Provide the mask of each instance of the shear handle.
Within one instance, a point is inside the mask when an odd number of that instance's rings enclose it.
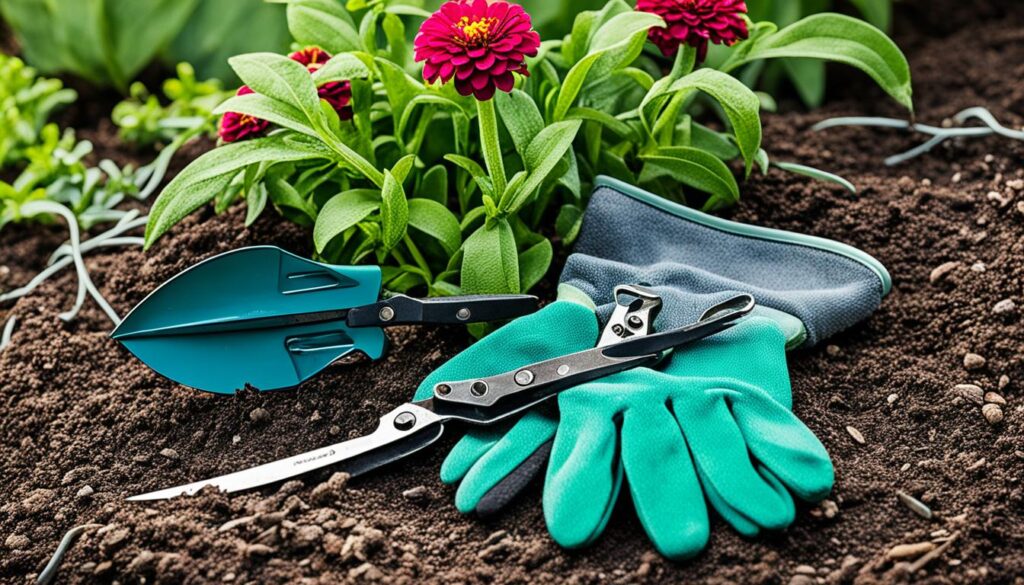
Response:
[[[400,294],[373,304],[354,308],[348,310],[347,323],[350,327],[382,327],[412,324],[463,324],[506,320],[532,313],[538,309],[539,298],[531,295],[489,295],[446,297],[419,299]]]

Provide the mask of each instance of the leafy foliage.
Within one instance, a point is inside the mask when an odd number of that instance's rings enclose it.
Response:
[[[213,110],[232,94],[222,90],[218,80],[197,81],[194,70],[189,63],[180,63],[177,67],[177,77],[164,81],[162,89],[168,103],[164,106],[158,97],[149,93],[148,89],[140,82],[133,83],[130,88],[130,97],[117,104],[112,113],[113,122],[119,127],[120,138],[130,143],[145,146],[160,142],[169,142],[182,133],[198,126],[205,125],[212,131],[214,119]]]
[[[838,61],[864,71],[901,104],[911,107],[909,69],[899,49],[882,33],[859,20],[829,13],[805,19],[781,30],[768,22],[752,25],[751,36],[723,53],[715,66],[696,67],[695,50],[684,48],[671,64],[647,43],[649,30],[664,23],[655,15],[637,12],[625,0],[610,0],[598,10],[579,12],[567,37],[544,41],[538,56],[529,60],[530,77],[518,79],[516,88],[484,103],[459,95],[451,85],[424,85],[419,67],[411,62],[410,30],[428,15],[414,2],[349,0],[345,7],[335,0],[289,0],[287,7],[289,29],[298,44],[320,46],[335,56],[313,74],[285,56],[263,53],[240,55],[229,61],[240,78],[256,93],[229,98],[216,112],[236,112],[270,121],[277,128],[266,137],[222,146],[196,160],[170,183],[153,208],[146,235],[148,247],[183,217],[211,201],[220,211],[241,200],[248,206],[247,224],[271,207],[289,219],[311,228],[318,257],[333,263],[377,262],[384,267],[385,287],[399,293],[419,288],[433,295],[526,291],[545,275],[553,258],[552,236],[569,243],[578,233],[586,196],[602,173],[640,185],[666,197],[715,210],[735,203],[741,194],[737,177],[770,168],[769,156],[761,147],[760,97],[742,81],[765,60],[797,58]],[[351,81],[354,119],[344,122],[317,94],[317,86],[340,80]],[[789,165],[791,169],[834,180],[832,175]]]
[[[54,110],[75,100],[77,94],[72,90],[64,88],[60,80],[38,77],[35,70],[26,66],[20,58],[0,54],[0,168],[21,162],[26,156],[25,149],[39,142],[40,134]]]
[[[124,91],[139,72],[156,59],[164,48],[170,46],[169,54],[172,62],[195,61],[202,76],[225,74],[224,61],[228,55],[242,51],[265,50],[282,50],[288,46],[279,6],[267,5],[261,0],[58,0],[0,0],[0,13],[14,32],[28,62],[45,73],[72,73],[99,85],[111,85]]]
[[[826,75],[824,61],[802,58],[785,58],[770,62],[764,62],[746,73],[744,81],[750,85],[772,94],[776,93],[782,81],[787,80],[791,83],[804,103],[811,108],[819,107],[824,100]],[[749,16],[755,22],[771,22],[781,29],[809,16],[828,11],[834,3],[830,0],[748,0]],[[869,24],[882,31],[889,31],[892,14],[892,0],[850,0],[852,4]],[[723,59],[726,51],[715,49],[712,60]]]

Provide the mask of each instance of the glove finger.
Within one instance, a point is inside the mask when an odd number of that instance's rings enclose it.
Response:
[[[563,547],[574,548],[585,546],[600,536],[609,518],[621,484],[622,468],[617,455],[618,431],[612,417],[598,410],[588,410],[586,406],[567,407],[571,401],[560,399],[561,420],[557,430],[546,477],[543,495],[543,509],[549,532],[554,540]]]
[[[830,457],[818,438],[790,411],[763,393],[753,388],[731,395],[729,399],[736,422],[746,442],[754,456],[797,496],[806,501],[818,501],[830,494],[834,481],[834,471]]]
[[[534,455],[539,448],[554,437],[559,422],[553,415],[536,410],[532,410],[525,415],[471,465],[457,491],[455,502],[458,509],[464,513],[476,510],[483,499],[499,484]],[[492,496],[501,499],[506,496],[499,492]],[[492,501],[490,505],[497,503]]]
[[[677,421],[664,404],[656,403],[625,411],[621,433],[623,466],[637,514],[648,535],[658,550],[669,559],[684,559],[696,555],[706,546],[709,535],[709,519],[702,491],[686,444]]]
[[[512,422],[468,430],[447,455],[441,467],[440,474],[442,482],[449,484],[453,484],[462,480],[476,462],[494,446],[505,435],[512,426]]]
[[[793,514],[789,513],[791,506],[755,470],[745,441],[722,395],[724,391],[714,389],[712,381],[706,381],[704,387],[673,403],[673,407],[693,456],[706,481],[728,505],[731,510],[763,528],[781,529],[793,522]]]
[[[714,489],[713,484],[697,469],[707,498],[717,513],[741,535],[751,538],[758,536],[761,532],[761,527],[751,521],[729,505],[727,501]],[[785,514],[795,517],[796,507],[790,494],[777,478],[768,470],[761,466],[757,466],[757,471],[772,487],[779,496],[781,503],[786,506]]]

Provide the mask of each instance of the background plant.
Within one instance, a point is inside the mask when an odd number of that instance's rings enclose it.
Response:
[[[58,108],[74,101],[77,96],[73,90],[65,89],[60,80],[39,77],[34,69],[25,65],[20,58],[0,54],[0,168],[12,166],[26,160],[26,149],[39,142],[41,133],[51,114]]]
[[[638,12],[623,0],[610,0],[600,10],[579,12],[567,37],[546,40],[529,64],[530,74],[509,94],[499,91],[492,102],[498,122],[496,136],[490,136],[489,110],[445,85],[424,85],[420,68],[411,61],[410,30],[429,14],[413,4],[398,1],[348,2],[349,11],[333,0],[294,0],[287,5],[288,27],[299,46],[317,45],[335,56],[313,73],[285,56],[265,53],[241,55],[230,60],[232,67],[254,94],[234,96],[217,110],[236,112],[271,122],[276,130],[262,138],[225,145],[199,158],[169,184],[153,207],[145,240],[150,245],[182,218],[212,200],[219,211],[242,199],[248,207],[247,225],[271,206],[292,221],[311,227],[318,257],[334,263],[378,262],[384,266],[386,288],[400,293],[418,287],[433,295],[527,291],[544,276],[554,256],[550,236],[573,240],[587,196],[599,174],[612,175],[668,197],[715,210],[739,200],[739,186],[730,163],[745,177],[757,166],[766,173],[771,163],[761,145],[760,98],[737,78],[764,60],[800,58],[838,61],[864,71],[898,102],[911,108],[909,69],[901,52],[881,31],[860,20],[835,14],[815,15],[781,29],[769,22],[749,23],[750,38],[732,46],[714,66],[697,67],[695,48],[684,47],[673,62],[647,44],[648,31],[665,23],[658,15]],[[317,98],[317,88],[338,81],[350,81],[354,119],[342,122],[333,107]],[[828,178],[829,174],[789,164],[790,169]],[[499,157],[480,148],[498,142]]]
[[[741,79],[750,87],[763,90],[773,96],[785,80],[790,82],[806,106],[812,108],[818,108],[824,100],[826,76],[824,61],[812,59],[790,58],[775,60],[771,62],[761,62],[760,66],[749,68]],[[771,21],[781,29],[808,16],[829,11],[837,3],[830,0],[747,0],[750,18],[755,22]],[[853,6],[865,20],[882,31],[888,32],[892,16],[892,0],[850,0],[849,4]],[[727,58],[728,48],[714,47],[710,59],[712,64]]]
[[[100,85],[111,85],[124,92],[141,71],[162,53],[170,64],[186,61],[195,64],[201,77],[224,76],[231,81],[226,65],[227,56],[247,51],[285,50],[288,40],[280,6],[255,0],[0,0],[0,13],[11,28],[24,54],[26,61],[44,73],[71,73]]]

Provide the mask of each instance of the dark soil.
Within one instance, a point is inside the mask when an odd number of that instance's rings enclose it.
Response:
[[[813,122],[836,115],[901,115],[869,82],[838,69],[830,85],[831,104],[819,112],[767,116],[766,147],[773,157],[835,170],[859,185],[859,194],[777,171],[749,180],[734,219],[823,236],[854,244],[883,261],[894,275],[895,288],[875,317],[824,345],[791,356],[795,411],[824,442],[836,464],[837,484],[827,503],[802,509],[790,530],[754,540],[744,540],[717,519],[707,551],[691,563],[673,564],[654,553],[624,496],[603,539],[586,551],[561,551],[546,535],[536,484],[506,515],[486,522],[456,513],[452,490],[436,478],[447,444],[351,483],[327,469],[278,486],[230,497],[214,494],[147,505],[124,503],[125,496],[267,462],[370,431],[379,415],[408,399],[422,377],[470,343],[457,329],[406,329],[393,331],[394,348],[383,362],[337,365],[295,392],[215,396],[187,390],[158,377],[106,337],[110,326],[93,304],[71,325],[55,316],[72,302],[75,280],[66,273],[10,309],[21,318],[12,346],[0,355],[0,460],[5,488],[0,496],[0,581],[30,583],[70,527],[95,522],[64,558],[61,582],[319,582],[660,583],[869,583],[913,580],[930,583],[1024,583],[1024,353],[1020,308],[1024,302],[1024,145],[1000,139],[952,143],[901,167],[885,168],[882,158],[913,146],[916,139],[890,131],[855,129],[811,133]],[[949,1],[900,3],[895,37],[907,49],[914,73],[918,118],[936,124],[967,106],[984,105],[1010,127],[1024,122],[1024,5]],[[306,254],[308,237],[268,215],[247,231],[238,208],[219,218],[206,211],[186,221],[149,254],[133,251],[93,256],[87,262],[98,285],[122,314],[165,279],[201,258],[241,246],[271,243]],[[62,236],[59,230],[9,229],[0,236],[0,289],[27,281]],[[885,555],[894,545],[957,539],[914,575]],[[958,396],[953,386],[970,382],[1005,398],[1002,423],[989,423],[979,405]],[[916,516],[896,498],[899,489],[921,500],[935,512],[931,521]],[[963,362],[967,353],[983,355],[986,364],[969,372]],[[932,283],[932,270],[948,262],[958,263]],[[1019,308],[997,313],[993,307],[1008,298]],[[866,442],[855,442],[847,428],[859,430]]]

